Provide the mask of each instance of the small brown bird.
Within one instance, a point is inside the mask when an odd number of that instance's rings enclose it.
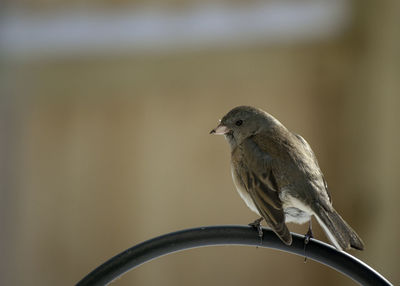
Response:
[[[262,234],[260,223],[263,218],[283,242],[289,246],[292,242],[292,237],[285,222],[293,222],[301,224],[309,222],[309,230],[306,236],[306,244],[312,235],[311,226],[311,217],[314,216],[320,224],[333,244],[340,250],[347,250],[351,248],[363,250],[364,245],[361,239],[356,233],[342,218],[333,207],[331,198],[327,185],[314,154],[308,143],[299,135],[292,133],[276,119],[265,111],[249,106],[239,106],[228,112],[222,119],[217,127],[210,132],[211,134],[224,135],[231,148],[231,170],[234,183],[241,197],[246,203],[249,208],[262,217],[251,224],[258,227],[261,236]]]

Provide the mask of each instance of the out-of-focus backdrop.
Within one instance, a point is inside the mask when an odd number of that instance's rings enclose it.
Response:
[[[1,3],[0,34],[0,167],[0,218],[1,234],[0,285],[72,285],[95,267],[117,253],[144,240],[172,231],[205,225],[246,224],[256,218],[236,193],[230,175],[228,146],[222,137],[212,137],[208,133],[228,110],[237,105],[253,105],[267,110],[292,130],[304,136],[314,149],[331,190],[335,207],[358,232],[366,244],[365,252],[351,252],[396,284],[400,282],[399,172],[400,120],[400,2],[395,0],[371,1],[332,0],[272,1],[198,1],[194,0],[142,1],[137,0],[99,1],[34,1],[15,0]],[[216,247],[197,249],[162,257],[126,274],[113,285],[354,285],[354,283],[340,274],[310,260],[305,265],[302,258],[271,250],[242,247]],[[306,226],[289,225],[292,231],[306,233]],[[316,238],[327,241],[319,227],[315,224]]]

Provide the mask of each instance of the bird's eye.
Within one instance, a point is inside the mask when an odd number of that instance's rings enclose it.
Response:
[[[243,122],[242,120],[237,120],[235,123],[236,126],[241,126]]]

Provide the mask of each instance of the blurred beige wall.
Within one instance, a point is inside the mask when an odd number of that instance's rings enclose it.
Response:
[[[273,114],[290,129],[304,136],[314,149],[331,190],[335,207],[365,240],[366,251],[352,253],[379,271],[395,284],[400,282],[398,267],[400,260],[398,210],[399,130],[399,33],[398,3],[394,1],[382,1],[378,10],[372,4],[355,2],[355,20],[353,28],[341,37],[322,42],[288,46],[260,46],[178,53],[125,55],[119,57],[18,62],[5,62],[1,68],[2,82],[1,113],[3,134],[0,147],[2,161],[1,220],[2,235],[0,285],[72,285],[95,267],[120,251],[152,237],[185,228],[207,225],[246,224],[255,219],[235,191],[230,175],[228,146],[222,138],[207,135],[220,117],[232,107],[244,104],[258,106]],[[246,285],[250,281],[259,285],[355,285],[347,277],[310,260],[305,265],[302,258],[271,250],[242,247],[212,247],[192,250],[167,256],[148,263],[123,276],[112,285]],[[290,225],[292,231],[305,233],[306,226]],[[327,241],[320,229],[316,227],[316,238]]]

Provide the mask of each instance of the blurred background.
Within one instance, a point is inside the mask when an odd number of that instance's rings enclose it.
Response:
[[[335,207],[365,241],[365,252],[351,252],[396,284],[400,282],[399,178],[400,114],[400,2],[393,0],[374,1],[326,0],[281,1],[117,0],[88,1],[40,0],[35,1],[13,0],[2,2],[0,16],[0,221],[1,233],[0,285],[72,285],[97,266],[116,254],[140,242],[165,233],[192,227],[227,224],[246,224],[256,219],[235,191],[230,174],[228,145],[222,137],[212,137],[208,133],[226,112],[237,105],[251,105],[259,107],[274,115],[291,130],[304,136],[315,151],[330,188]],[[355,285],[347,277],[310,260],[304,265],[303,258],[272,250],[246,247],[213,247],[191,250],[166,256],[146,264],[126,274],[112,285],[290,285]],[[306,233],[307,226],[289,225],[292,231]],[[315,233],[318,240],[327,240],[315,222]]]

